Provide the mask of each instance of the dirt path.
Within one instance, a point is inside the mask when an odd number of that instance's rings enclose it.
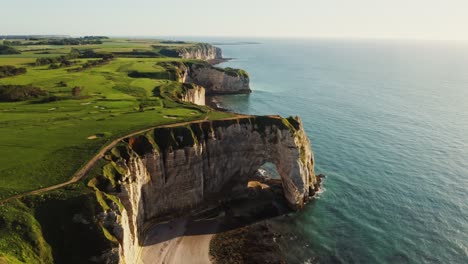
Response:
[[[164,128],[182,126],[195,123],[199,123],[206,122],[205,118],[204,120],[199,120],[177,123],[165,125],[156,126],[134,132],[118,138],[114,140],[102,149],[82,167],[76,172],[70,180],[63,183],[39,189],[16,195],[0,200],[0,204],[7,202],[13,199],[17,199],[26,196],[30,195],[34,195],[53,190],[58,189],[81,180],[86,174],[96,163],[100,159],[104,156],[104,154],[114,147],[118,143],[124,139],[133,136],[149,131],[156,128]],[[247,118],[252,116],[244,115],[238,115],[228,118],[222,120],[231,120],[241,118]]]

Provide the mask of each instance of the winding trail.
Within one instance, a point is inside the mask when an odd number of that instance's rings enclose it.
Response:
[[[18,199],[30,195],[35,195],[57,189],[61,188],[79,181],[84,177],[87,173],[96,163],[100,159],[112,148],[118,143],[126,138],[140,134],[157,128],[166,128],[173,127],[182,126],[190,124],[206,122],[209,119],[205,118],[205,119],[170,124],[151,127],[127,134],[114,140],[104,147],[73,175],[71,179],[65,182],[55,185],[31,191],[19,194],[6,198],[0,200],[0,204],[7,202],[14,199]],[[230,120],[242,118],[248,118],[253,116],[247,115],[241,115],[239,114],[232,117],[226,118],[221,119],[224,120]]]

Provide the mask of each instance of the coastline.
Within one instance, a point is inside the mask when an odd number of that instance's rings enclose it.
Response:
[[[233,59],[234,58],[215,58],[217,59],[212,59],[207,61],[209,64],[214,65],[220,64],[226,62],[227,62]]]

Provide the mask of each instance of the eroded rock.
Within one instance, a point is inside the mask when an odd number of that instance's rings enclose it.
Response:
[[[275,164],[282,181],[284,195],[290,206],[295,209],[300,209],[313,193],[318,181],[314,171],[314,160],[310,145],[299,118],[282,118],[278,116],[260,117],[247,116],[231,119],[212,121],[197,121],[185,126],[160,128],[146,134],[132,137],[126,140],[125,154],[113,154],[120,162],[120,170],[125,171],[118,180],[118,184],[110,194],[118,197],[122,206],[115,221],[108,230],[120,230],[114,236],[118,238],[121,263],[136,263],[139,249],[143,240],[145,226],[158,218],[189,213],[191,210],[202,207],[205,203],[227,198],[232,191],[233,187],[243,183],[246,187],[249,179],[262,165],[268,162]]]

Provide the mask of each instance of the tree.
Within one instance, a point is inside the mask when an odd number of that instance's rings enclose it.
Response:
[[[10,46],[4,45],[0,45],[0,55],[18,54],[20,54],[20,52],[14,48]]]
[[[46,91],[43,90],[37,87],[34,87],[30,85],[0,85],[0,102],[6,102],[23,101],[38,97],[47,95]]]
[[[14,76],[27,73],[26,72],[26,68],[20,67],[22,68],[17,68],[13,66],[9,65],[4,65],[6,66],[0,66],[0,78],[12,76]]]
[[[73,87],[71,91],[72,95],[72,96],[76,97],[79,96],[83,89],[83,88],[76,86],[74,87]]]

